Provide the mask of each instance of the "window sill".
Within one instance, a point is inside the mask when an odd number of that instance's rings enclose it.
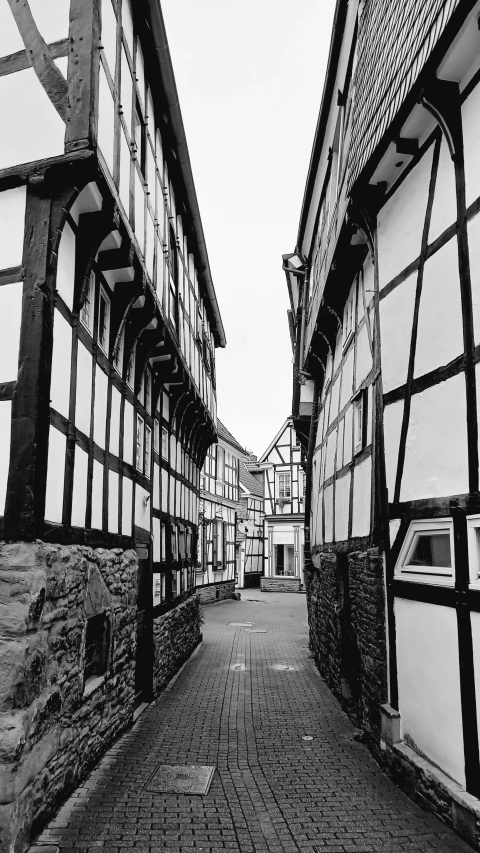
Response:
[[[92,677],[87,680],[84,687],[83,694],[83,698],[85,698],[92,694],[93,692],[105,682],[105,674],[100,675]]]

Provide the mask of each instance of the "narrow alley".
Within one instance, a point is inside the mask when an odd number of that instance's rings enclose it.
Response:
[[[113,746],[83,786],[74,793],[30,850],[45,853],[61,850],[147,853],[163,850],[214,853],[227,850],[245,853],[290,853],[307,851],[372,853],[376,851],[467,851],[471,849],[433,816],[424,812],[384,776],[364,745],[354,740],[355,730],[323,682],[309,656],[305,595],[279,594],[244,590],[242,601],[226,601],[204,608],[204,640],[167,690],[143,712],[132,729]],[[162,764],[215,766],[214,776],[207,795],[160,793],[158,769]]]

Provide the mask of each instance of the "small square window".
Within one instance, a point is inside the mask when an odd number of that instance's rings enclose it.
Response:
[[[411,580],[419,582],[452,585],[454,580],[453,535],[453,527],[451,519],[418,520],[412,521],[398,558],[395,570],[395,576],[399,579]]]
[[[94,296],[95,276],[93,272],[91,272],[86,283],[86,286],[82,308],[80,310],[80,320],[84,327],[92,334],[93,326],[93,314]]]
[[[108,357],[110,322],[110,302],[103,289],[104,288],[100,288],[99,298],[98,321],[98,344]]]

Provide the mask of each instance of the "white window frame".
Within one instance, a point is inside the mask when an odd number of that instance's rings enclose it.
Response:
[[[144,450],[144,473],[147,478],[150,478],[151,474],[151,464],[152,442],[152,431],[151,426],[145,425]]]
[[[158,420],[154,420],[154,451],[158,456],[160,452],[160,425]]]
[[[343,330],[343,349],[346,349],[350,343],[353,337],[355,325],[355,288],[345,304]]]
[[[101,342],[100,335],[101,332],[100,325],[98,326],[97,342],[102,351],[108,356],[108,349],[110,333],[110,319],[111,305],[110,300],[101,284],[99,290],[98,313],[98,323],[100,324],[100,307],[102,298],[106,306],[105,335],[104,343]]]
[[[162,433],[161,454],[162,458],[168,460],[169,448],[169,435],[168,431],[166,427],[162,427]]]
[[[354,454],[358,453],[365,447],[365,437],[364,433],[365,429],[365,395],[362,391],[353,401],[353,421],[354,443]]]
[[[135,361],[136,355],[136,346],[134,345],[129,355],[125,375],[125,380],[127,384],[132,391],[134,390]]]
[[[467,517],[467,535],[469,560],[470,588],[480,589],[480,514],[478,514]]]
[[[136,469],[142,473],[144,472],[144,420],[137,412],[136,421],[136,452],[135,459]]]
[[[122,376],[123,366],[124,346],[125,334],[125,325],[123,324],[116,341],[112,358],[114,368],[119,375]]]
[[[425,584],[448,586],[453,586],[455,581],[454,545],[453,534],[453,522],[451,518],[439,518],[435,519],[412,520],[398,557],[394,574],[396,579]],[[419,534],[437,534],[444,531],[450,536],[451,568],[408,565],[408,561],[411,556]]]
[[[276,493],[277,499],[285,500],[288,501],[292,501],[292,477],[290,471],[280,471],[276,473]],[[289,482],[288,495],[281,495],[280,492],[282,491],[280,484],[280,478],[288,476]],[[284,485],[283,490],[285,493],[285,487]]]
[[[95,275],[92,270],[89,275],[88,285],[83,306],[80,311],[79,318],[85,329],[92,335],[93,331],[94,304],[95,286]],[[85,318],[85,308],[88,304],[89,308],[87,316]]]

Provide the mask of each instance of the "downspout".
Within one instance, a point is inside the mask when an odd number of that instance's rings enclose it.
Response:
[[[313,567],[311,559],[310,530],[311,496],[312,486],[313,458],[315,447],[315,441],[318,417],[319,391],[319,382],[314,378],[314,391],[310,424],[306,466],[306,483],[305,506],[305,522],[304,545],[304,571],[311,571]]]

